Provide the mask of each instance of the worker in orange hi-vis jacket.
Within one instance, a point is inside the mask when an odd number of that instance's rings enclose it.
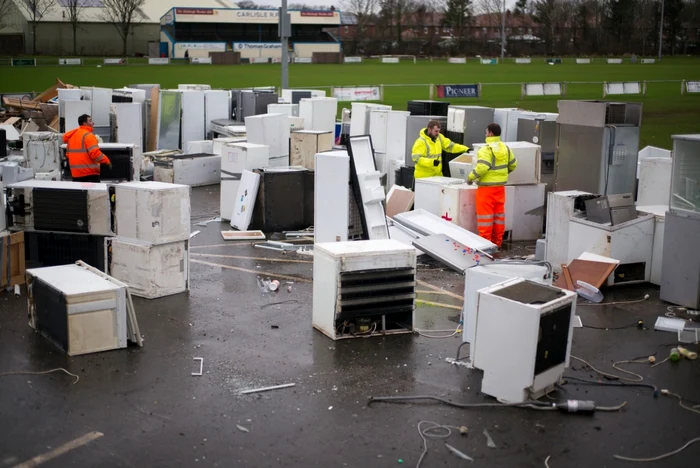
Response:
[[[66,154],[70,167],[73,181],[80,182],[100,182],[100,164],[108,165],[111,169],[112,165],[109,159],[100,150],[97,137],[92,133],[94,125],[91,116],[84,114],[78,118],[79,127],[64,134],[63,140],[67,145]]]
[[[476,209],[477,225],[480,236],[494,243],[500,248],[505,230],[505,186],[508,181],[508,174],[516,169],[517,162],[511,149],[500,140],[501,130],[499,124],[492,123],[487,126],[486,133],[485,146],[479,149],[473,170],[468,177],[467,183],[471,184],[476,181],[478,187],[476,195]]]

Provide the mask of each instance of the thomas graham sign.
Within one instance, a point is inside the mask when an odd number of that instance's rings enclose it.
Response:
[[[469,84],[467,85],[437,85],[437,93],[439,98],[479,98],[480,96],[479,84]]]

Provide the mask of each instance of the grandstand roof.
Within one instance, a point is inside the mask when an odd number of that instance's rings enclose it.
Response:
[[[175,7],[184,7],[195,4],[197,8],[232,8],[236,5],[226,0],[145,0],[145,5],[138,11],[136,23],[160,23],[160,19],[166,12]],[[106,22],[104,15],[105,11],[102,0],[78,0],[82,9],[79,15],[80,22]],[[41,22],[69,22],[68,6],[73,2],[69,0],[53,0],[53,4],[41,17]],[[31,20],[32,16],[26,6],[26,0],[13,0],[27,21]]]

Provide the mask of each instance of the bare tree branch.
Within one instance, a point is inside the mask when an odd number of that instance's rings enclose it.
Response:
[[[134,23],[138,21],[144,17],[140,10],[147,0],[103,0],[103,19],[111,24],[115,27],[123,42],[123,56],[127,56],[127,45],[128,37]]]
[[[73,54],[76,55],[78,54],[77,49],[77,31],[79,24],[81,15],[85,7],[85,0],[65,0],[64,5],[66,9],[67,16],[72,28],[73,34]]]
[[[11,9],[14,4],[13,0],[0,0],[0,30],[9,23],[9,17]]]
[[[32,30],[33,49],[32,53],[36,55],[36,42],[37,36],[36,31],[39,24],[43,19],[43,18],[54,6],[54,0],[21,0],[16,4],[29,15],[28,21]]]

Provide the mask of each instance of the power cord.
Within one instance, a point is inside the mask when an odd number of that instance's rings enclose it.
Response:
[[[639,320],[636,322],[625,325],[616,327],[599,327],[582,324],[583,328],[586,328],[600,330],[620,330],[635,327],[641,330],[649,330],[644,324],[643,320]]]
[[[430,421],[420,421],[417,426],[418,433],[423,442],[423,451],[416,465],[416,468],[420,467],[422,462],[427,454],[428,448],[427,439],[448,439],[452,434],[452,429],[455,429],[465,436],[467,432],[467,427],[459,427],[447,425],[443,425]],[[432,424],[432,426],[422,429],[420,428],[424,424]],[[443,431],[440,433],[431,433],[431,431],[435,431],[437,430]]]
[[[75,384],[79,382],[79,376],[72,373],[63,368],[57,368],[52,370],[44,371],[16,371],[0,373],[0,377],[4,376],[17,375],[40,375],[47,374],[59,371],[63,372],[70,376],[75,377],[76,380],[72,383]]]
[[[623,461],[636,462],[653,462],[663,460],[677,454],[681,452],[690,446],[700,441],[700,437],[696,437],[685,444],[681,447],[675,450],[655,457],[649,458],[632,458],[619,455],[612,455],[615,459]]]
[[[634,379],[613,374],[602,371],[596,368],[591,364],[587,361],[581,358],[571,355],[571,358],[581,362],[587,366],[592,370],[602,376],[615,380],[621,380],[631,382],[639,382],[643,381],[643,377],[640,375],[617,367],[617,364],[631,362],[629,361],[619,361],[613,364],[613,368],[621,372],[631,375],[635,377]]]
[[[650,298],[649,294],[646,294],[642,299],[625,301],[604,302],[596,303],[581,303],[576,305],[585,306],[601,306],[621,304],[629,304],[641,302],[648,300]]]

